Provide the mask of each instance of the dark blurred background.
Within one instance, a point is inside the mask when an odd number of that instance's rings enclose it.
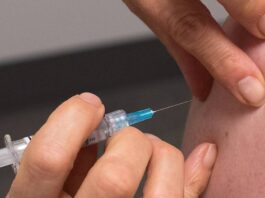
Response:
[[[119,109],[124,109],[129,112],[148,107],[155,109],[170,105],[190,99],[191,95],[175,62],[170,57],[163,46],[143,24],[127,10],[121,1],[110,0],[84,1],[73,2],[69,0],[47,1],[23,0],[19,1],[5,1],[0,4],[0,88],[1,92],[0,103],[0,138],[9,133],[14,140],[33,134],[43,124],[47,117],[57,105],[71,96],[86,91],[94,92],[102,98],[108,112]],[[156,115],[154,119],[136,126],[146,132],[156,134],[161,138],[179,147],[184,129],[188,108],[188,104],[181,107],[169,110]],[[0,169],[0,197],[4,197],[7,192],[14,176],[10,166]],[[214,2],[207,0],[206,3],[215,10],[214,15],[218,20],[222,20],[225,15],[222,9]],[[0,147],[4,143],[0,141]]]

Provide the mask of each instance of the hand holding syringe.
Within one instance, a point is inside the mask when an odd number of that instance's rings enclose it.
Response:
[[[121,129],[130,126],[144,121],[152,118],[155,113],[168,109],[186,104],[192,101],[188,101],[180,103],[160,109],[155,111],[150,108],[145,109],[131,113],[126,114],[125,110],[119,110],[106,114],[104,118],[101,122],[98,127],[91,135],[87,140],[84,145],[85,146],[95,144],[99,142],[103,141],[110,137]],[[19,166],[20,160],[24,151],[31,140],[32,136],[22,138],[21,140],[12,141],[10,135],[5,135],[5,140],[6,148],[0,149],[0,168],[12,164],[15,172]]]
[[[119,112],[107,114],[103,120],[104,106],[98,97],[89,93],[84,93],[70,98],[53,111],[43,126],[39,129],[30,143],[30,137],[12,142],[10,136],[6,136],[7,149],[1,150],[2,158],[6,155],[6,161],[10,160],[8,164],[20,165],[9,191],[7,197],[114,197],[134,197],[138,187],[142,180],[145,172],[149,172],[145,183],[144,181],[145,196],[151,196],[155,194],[162,194],[168,197],[182,197],[183,192],[195,192],[191,194],[198,198],[207,185],[217,154],[216,146],[210,143],[204,143],[195,148],[185,162],[181,150],[153,135],[144,133],[135,128],[126,126],[143,121],[152,117],[154,113],[159,112],[147,109],[129,114]],[[108,140],[103,154],[97,159],[96,146],[81,149],[86,139],[90,136],[91,140],[85,143],[91,144],[106,138],[116,132],[121,131]],[[94,135],[101,132],[100,136]],[[22,152],[23,156],[19,162]],[[96,132],[95,129],[100,124]]]

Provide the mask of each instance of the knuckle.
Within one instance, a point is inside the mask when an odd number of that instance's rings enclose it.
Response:
[[[148,143],[147,138],[145,136],[141,131],[134,127],[128,126],[130,127],[127,127],[123,129],[121,129],[121,132],[123,132],[116,135],[120,135],[121,138],[124,138],[125,137],[133,139],[138,140],[138,142],[141,142],[149,144]]]
[[[213,75],[215,77],[218,79],[225,80],[225,81],[230,79],[226,79],[228,78],[233,74],[237,74],[241,68],[242,69],[243,69],[241,65],[244,65],[244,63],[242,63],[242,58],[240,58],[232,53],[224,53],[223,55],[218,58],[217,57],[209,67],[209,70]]]
[[[129,135],[136,136],[134,137],[139,137],[143,136],[143,133],[138,129],[134,127],[130,126],[128,127],[127,127],[121,130],[123,131],[123,132],[128,134]]]
[[[172,38],[176,40],[177,42],[182,44],[188,47],[198,40],[202,39],[207,32],[208,29],[207,20],[204,14],[198,13],[188,13],[179,18],[174,14],[168,17],[167,20],[167,25],[169,29],[169,32]]]
[[[152,148],[152,144],[149,140],[144,134],[144,133],[137,129],[138,128],[132,127],[127,127],[121,130],[122,133],[118,133],[114,135],[116,135],[116,138],[120,138],[122,139],[127,138],[135,142],[135,144],[140,145],[144,147],[146,152],[149,153],[151,152]]]
[[[131,197],[134,191],[133,180],[135,180],[135,174],[133,174],[132,167],[130,164],[126,164],[122,159],[119,159],[113,160],[113,157],[110,161],[105,164],[103,169],[100,172],[97,178],[97,186],[99,186],[100,190],[104,192],[104,194],[109,193],[107,192],[112,193],[114,197]]]
[[[167,143],[163,142],[161,143],[163,144],[159,145],[159,150],[158,148],[159,155],[164,156],[173,156],[177,159],[179,160],[177,161],[184,161],[184,157],[182,152],[180,150],[173,146]]]
[[[31,177],[36,178],[40,178],[49,180],[62,175],[66,173],[70,170],[71,170],[73,166],[73,162],[70,161],[71,157],[62,149],[58,146],[57,149],[54,145],[50,146],[46,146],[39,149],[41,150],[36,150],[29,156],[33,156],[26,161],[27,169]]]
[[[184,156],[182,152],[178,149],[175,148],[174,151],[175,155],[180,161],[184,161]]]

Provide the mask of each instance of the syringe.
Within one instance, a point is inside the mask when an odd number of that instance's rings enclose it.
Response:
[[[192,102],[190,100],[157,110],[153,110],[149,108],[127,114],[124,110],[119,110],[106,114],[96,130],[94,131],[84,144],[84,146],[92,145],[105,140],[112,136],[113,134],[117,133],[120,129],[139,123],[152,118],[155,113],[168,109],[186,104]],[[32,136],[25,137],[19,140],[12,141],[10,135],[5,135],[4,138],[6,147],[1,149],[0,150],[0,168],[5,166],[12,165],[15,172],[16,172],[19,166],[20,160],[22,156],[24,151],[30,142],[32,138]]]

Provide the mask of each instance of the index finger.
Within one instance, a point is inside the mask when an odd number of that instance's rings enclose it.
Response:
[[[196,58],[204,66],[215,79],[227,89],[242,103],[253,106],[260,106],[264,103],[265,95],[265,83],[263,75],[255,63],[249,57],[246,53],[230,41],[202,3],[196,0],[166,0],[162,1],[158,0],[124,0],[131,9],[159,36],[161,40],[167,47],[176,60],[182,60],[175,46],[179,46]],[[185,76],[190,75],[184,71],[187,71],[187,65],[180,65]]]
[[[265,37],[265,1],[263,0],[257,0],[253,1],[247,0],[218,0],[225,8],[233,18],[246,28],[249,32],[256,36],[256,37],[264,39]]]
[[[39,197],[58,197],[62,190],[64,182],[73,166],[76,157],[83,143],[100,121],[103,115],[104,107],[99,98],[94,95],[86,93],[79,96],[75,96],[62,104],[52,113],[48,120],[33,138],[25,152],[22,159],[19,171],[12,185],[9,193],[9,197]]]

